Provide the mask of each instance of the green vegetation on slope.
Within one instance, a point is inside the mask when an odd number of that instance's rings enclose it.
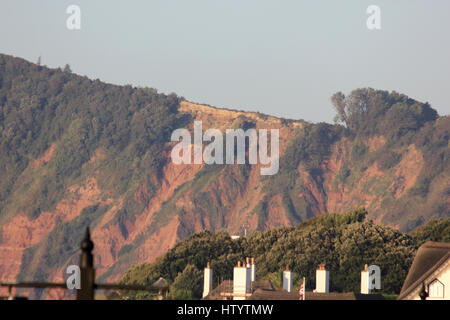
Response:
[[[63,195],[67,187],[81,181],[87,170],[82,169],[99,148],[106,155],[100,171],[96,175],[101,187],[112,191],[117,195],[125,194],[127,199],[131,199],[137,188],[145,184],[150,193],[142,205],[145,206],[158,186],[149,181],[151,176],[158,176],[165,160],[163,151],[173,129],[182,125],[186,119],[179,116],[177,112],[180,99],[175,94],[167,95],[159,94],[153,89],[110,85],[56,69],[50,69],[31,64],[21,59],[0,55],[0,212],[6,213],[10,216],[23,211],[34,219],[44,210],[50,210]],[[31,160],[39,158],[55,142],[56,149],[49,163],[43,168],[24,174]],[[143,207],[128,207],[126,211],[130,217]]]
[[[345,161],[335,177],[333,187],[342,184],[350,190],[354,185],[358,183],[368,167],[374,164],[385,173],[383,177],[373,178],[366,186],[364,193],[376,197],[383,204],[376,211],[371,210],[371,214],[382,215],[382,222],[387,224],[398,225],[402,231],[410,231],[432,218],[449,217],[450,209],[446,200],[450,195],[450,187],[447,182],[450,178],[450,116],[439,117],[436,111],[427,103],[421,103],[399,93],[364,88],[354,90],[347,96],[338,91],[331,99],[337,113],[335,121],[345,124],[348,136],[352,143],[351,158]],[[392,177],[396,169],[395,167],[403,158],[412,144],[423,159],[423,164],[414,185],[402,197],[395,197],[393,192],[389,185],[401,183],[405,176],[399,181],[392,181]],[[384,145],[375,150],[371,151],[367,147],[367,140],[372,137],[383,137],[385,141]]]
[[[262,229],[267,215],[268,201],[277,194],[281,194],[283,205],[293,224],[303,221],[313,216],[309,208],[310,204],[299,198],[298,194],[304,192],[305,188],[298,172],[298,167],[301,163],[319,185],[322,183],[322,172],[321,165],[322,161],[328,158],[333,144],[342,137],[345,133],[342,127],[324,123],[320,123],[315,125],[310,124],[306,124],[298,131],[296,135],[289,143],[285,151],[280,160],[280,169],[278,174],[266,178],[264,190],[266,193],[264,198],[254,211],[258,216],[259,225]],[[324,193],[323,189],[319,190]]]
[[[45,239],[36,245],[27,249],[24,251],[20,274],[18,276],[18,280],[27,281],[45,281],[53,270],[47,266],[55,268],[60,268],[67,264],[69,259],[79,252],[79,247],[87,227],[94,227],[97,221],[97,218],[108,210],[108,206],[100,206],[97,204],[83,209],[80,216],[70,221],[59,224],[55,227]]]
[[[258,228],[263,229],[268,216],[269,204],[275,195],[281,196],[282,205],[293,225],[316,215],[320,202],[325,206],[330,192],[337,192],[339,187],[349,193],[358,188],[356,195],[347,205],[347,209],[364,205],[368,198],[377,199],[372,202],[382,204],[371,209],[371,217],[382,217],[381,221],[386,224],[397,225],[404,231],[411,230],[432,218],[446,217],[450,214],[447,199],[450,195],[450,187],[447,182],[450,177],[450,117],[438,117],[437,112],[426,103],[421,103],[399,93],[363,88],[354,90],[347,96],[337,92],[331,99],[337,112],[336,121],[346,125],[312,124],[306,123],[289,142],[285,151],[280,160],[280,170],[277,175],[264,179],[264,186],[265,195],[253,212],[258,215]],[[405,194],[396,195],[395,189],[402,190],[405,177],[393,179],[400,170],[397,166],[410,150],[413,145],[418,152],[418,162],[423,157],[423,165],[419,172],[410,172],[411,176],[418,174],[416,182]],[[325,174],[330,174],[326,166],[334,145],[344,141],[349,145],[342,144],[343,152],[349,147],[350,155],[339,154],[341,163],[330,186],[325,183]],[[309,174],[316,188],[316,194],[311,193],[310,185],[305,185],[305,180],[298,171],[299,166]],[[385,174],[373,176],[369,181],[360,180],[367,175],[367,169],[374,166]],[[383,140],[379,147],[369,148],[370,138]],[[409,159],[409,163],[415,160]]]
[[[422,244],[427,241],[444,242],[450,242],[450,218],[442,218],[438,219],[432,220],[410,232],[410,234],[415,240],[418,247]]]
[[[367,212],[363,209],[341,214],[326,214],[308,220],[292,228],[280,228],[262,232],[254,232],[246,238],[232,240],[227,233],[212,233],[205,231],[198,233],[179,243],[153,263],[145,263],[134,266],[124,273],[120,280],[124,283],[150,284],[161,276],[170,282],[173,292],[170,298],[201,298],[203,275],[202,271],[209,260],[214,271],[214,286],[223,279],[232,279],[232,270],[238,260],[242,261],[247,257],[255,257],[257,268],[257,279],[270,279],[276,283],[280,271],[288,264],[295,274],[294,281],[306,276],[308,289],[314,288],[315,280],[315,270],[320,263],[325,263],[330,271],[330,290],[340,292],[359,292],[360,280],[360,272],[366,263],[379,265],[382,272],[382,292],[388,294],[398,294],[408,271],[416,250],[425,240],[449,241],[449,233],[450,218],[434,221],[408,235],[387,227],[374,224],[366,219]],[[128,292],[132,298],[147,298],[147,294]]]
[[[60,199],[75,200],[68,187],[83,184],[87,178],[96,178],[100,191],[98,202],[110,198],[123,204],[109,223],[118,225],[124,238],[128,237],[127,225],[146,208],[161,184],[161,169],[168,159],[170,135],[173,129],[186,126],[192,119],[177,112],[181,99],[173,94],[158,94],[155,89],[110,85],[73,74],[69,69],[51,69],[5,55],[0,55],[0,226],[19,213],[35,219],[44,211],[53,210]],[[302,123],[280,160],[280,170],[277,175],[262,179],[264,196],[252,212],[258,216],[258,229],[263,230],[271,226],[269,212],[277,196],[291,226],[304,221],[325,209],[331,192],[341,187],[347,192],[353,192],[369,166],[376,164],[383,173],[366,181],[360,191],[361,197],[355,196],[343,211],[363,205],[369,197],[377,205],[370,208],[371,217],[380,217],[382,223],[398,226],[402,231],[412,230],[430,219],[448,216],[450,157],[450,116],[441,117],[426,103],[421,103],[401,94],[367,88],[354,90],[347,97],[340,93],[332,97],[342,125]],[[104,273],[104,278],[137,261],[140,245],[175,216],[180,218],[180,227],[176,234],[185,239],[195,231],[193,219],[211,222],[210,231],[229,228],[227,216],[235,207],[224,205],[224,197],[235,198],[256,185],[249,185],[249,166],[240,166],[237,171],[229,166],[206,166],[176,191],[155,214],[151,225],[131,243],[119,248],[117,264]],[[44,238],[44,242],[25,251],[21,277],[43,279],[62,263],[74,242],[55,235]],[[398,183],[393,174],[412,144],[424,159],[417,180],[409,190],[396,198],[390,185]],[[330,174],[326,166],[335,145],[344,141],[350,145],[351,157],[343,159],[330,185],[325,184],[325,173]],[[242,116],[233,123],[233,127],[246,129],[254,125],[253,121]],[[61,244],[64,248],[60,260],[45,256],[46,247],[56,250]],[[299,172],[299,165],[307,172],[317,187],[314,194]],[[382,147],[372,151],[368,144],[369,138],[380,138],[387,140]],[[55,150],[49,160],[35,167],[32,162],[42,157],[52,146]],[[190,209],[176,206],[176,200],[188,197],[194,206]],[[69,229],[82,230],[86,224],[84,219],[75,219]],[[70,231],[61,232],[65,225],[59,221],[52,234],[65,234]],[[94,221],[105,212],[98,207],[89,221]],[[217,188],[221,185],[229,185],[231,191],[226,195]],[[281,119],[282,127],[292,121]]]

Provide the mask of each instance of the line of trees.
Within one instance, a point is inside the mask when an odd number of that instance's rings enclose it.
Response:
[[[257,266],[257,278],[277,281],[280,270],[289,265],[294,274],[294,281],[297,286],[302,276],[306,277],[308,290],[315,287],[315,270],[320,263],[325,263],[330,271],[330,290],[337,292],[360,292],[360,273],[366,263],[379,265],[382,272],[382,292],[388,294],[398,294],[411,264],[417,248],[425,241],[429,239],[436,241],[449,241],[450,218],[433,221],[426,226],[409,235],[388,227],[374,224],[366,219],[367,212],[364,208],[342,214],[327,214],[310,219],[293,228],[280,228],[262,232],[254,232],[246,238],[232,240],[226,232],[212,233],[205,231],[198,233],[179,243],[153,263],[145,263],[134,266],[124,273],[120,281],[124,283],[150,284],[161,276],[171,283],[171,298],[184,298],[197,299],[202,296],[203,270],[209,260],[214,271],[214,286],[223,279],[232,279],[233,268],[238,260],[242,261],[247,257],[255,257]],[[146,293],[128,292],[131,298],[147,298]]]

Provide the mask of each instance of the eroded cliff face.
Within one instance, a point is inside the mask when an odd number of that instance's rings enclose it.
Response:
[[[68,189],[70,196],[62,200],[56,205],[56,209],[50,212],[44,211],[35,219],[30,219],[27,215],[23,214],[17,215],[1,226],[0,261],[0,281],[5,282],[15,282],[22,265],[23,251],[40,243],[58,224],[70,221],[79,216],[82,210],[86,207],[98,202],[101,192],[94,177],[86,181],[80,186],[74,186]],[[35,166],[40,159],[35,162],[31,165]],[[61,276],[54,279],[60,280]],[[3,290],[3,295],[7,290]],[[48,158],[48,151],[46,155]]]
[[[0,281],[15,281],[20,272],[22,263],[35,263],[45,252],[35,252],[32,261],[23,261],[25,250],[36,246],[50,235],[58,224],[69,222],[79,217],[83,209],[96,204],[107,205],[108,209],[96,218],[91,232],[95,246],[95,264],[102,281],[116,281],[124,270],[136,263],[153,261],[174,245],[177,241],[203,229],[215,231],[226,229],[232,234],[242,234],[245,230],[268,229],[281,226],[290,226],[301,221],[288,211],[281,193],[267,191],[267,185],[273,181],[260,175],[260,165],[228,165],[212,168],[205,164],[177,165],[168,160],[157,180],[159,187],[153,197],[144,185],[135,192],[135,201],[140,203],[150,197],[144,209],[131,219],[117,219],[125,199],[111,197],[111,192],[100,187],[94,174],[86,180],[70,187],[54,211],[42,212],[34,221],[23,213],[12,217],[1,224],[0,259]],[[301,163],[292,177],[303,189],[295,195],[294,203],[298,200],[307,204],[304,216],[313,216],[330,212],[340,212],[363,206],[367,208],[370,217],[377,222],[399,227],[395,219],[387,218],[388,214],[415,184],[425,161],[422,154],[413,144],[397,152],[402,155],[397,164],[387,170],[380,169],[376,160],[363,168],[350,168],[353,142],[348,138],[342,138],[331,146],[331,153],[320,162],[320,180]],[[202,120],[204,129],[215,128],[222,130],[236,126],[237,121],[249,121],[258,129],[280,129],[280,156],[283,157],[285,151],[304,126],[304,121],[284,121],[277,118],[251,113],[220,109],[182,101],[179,111],[191,115],[193,120]],[[65,268],[68,264],[77,263],[79,253],[75,248],[65,261],[56,265],[49,265],[50,272],[49,281],[63,281]],[[386,144],[386,140],[382,135],[362,141],[370,152],[375,152]],[[56,145],[52,145],[41,157],[30,163],[30,170],[35,170],[49,161],[53,154]],[[340,181],[336,178],[344,167],[349,169],[348,175],[353,181]],[[106,157],[100,148],[88,163],[92,165]],[[169,159],[172,142],[164,153]],[[31,281],[26,274],[22,274],[20,279]],[[261,209],[264,204],[263,216]]]

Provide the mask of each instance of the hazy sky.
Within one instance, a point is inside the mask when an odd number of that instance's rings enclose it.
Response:
[[[192,101],[218,106],[266,113],[289,118],[331,122],[334,114],[329,98],[336,91],[348,92],[355,88],[368,86],[379,89],[395,90],[423,102],[428,101],[441,115],[450,114],[450,0],[327,0],[276,0],[168,0],[122,1],[0,0],[0,52],[24,58],[33,62],[42,55],[42,63],[50,67],[63,67],[67,62],[75,73],[111,83],[153,87],[164,93],[174,92]],[[81,7],[81,30],[68,30],[66,9],[71,3]],[[381,30],[370,30],[366,27],[367,7],[374,4],[381,8]]]

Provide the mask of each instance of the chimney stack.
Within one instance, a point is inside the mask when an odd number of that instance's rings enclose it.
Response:
[[[256,269],[255,260],[252,256],[251,261],[251,266],[250,264],[251,272],[251,282],[256,281]]]
[[[287,291],[287,292],[291,292],[292,290],[292,273],[289,269],[289,267],[287,264],[285,272],[284,270],[283,273],[283,289]]]
[[[318,269],[316,271],[316,287],[315,292],[320,293],[328,293],[329,291],[329,271],[326,270],[326,265],[324,264],[320,264]]]
[[[376,289],[381,289],[381,272],[380,267],[376,265],[372,265],[368,266],[365,264],[364,270],[361,271],[361,293],[364,294],[370,294]]]
[[[246,261],[247,274],[246,277],[247,283],[246,285],[248,289],[248,291],[251,291],[251,271],[250,258],[248,257],[247,256]]]
[[[370,294],[371,292],[370,288],[369,287],[369,273],[367,264],[365,264],[364,268],[365,269],[361,271],[361,294]]]
[[[204,281],[203,298],[207,296],[212,289],[213,274],[213,270],[210,267],[210,262],[207,262],[207,265],[205,269],[204,270]]]
[[[246,299],[245,295],[250,292],[250,271],[249,273],[250,268],[247,268],[246,264],[244,263],[242,267],[240,261],[238,261],[238,263],[236,267],[234,267],[233,274],[233,288],[234,300],[244,300]]]

